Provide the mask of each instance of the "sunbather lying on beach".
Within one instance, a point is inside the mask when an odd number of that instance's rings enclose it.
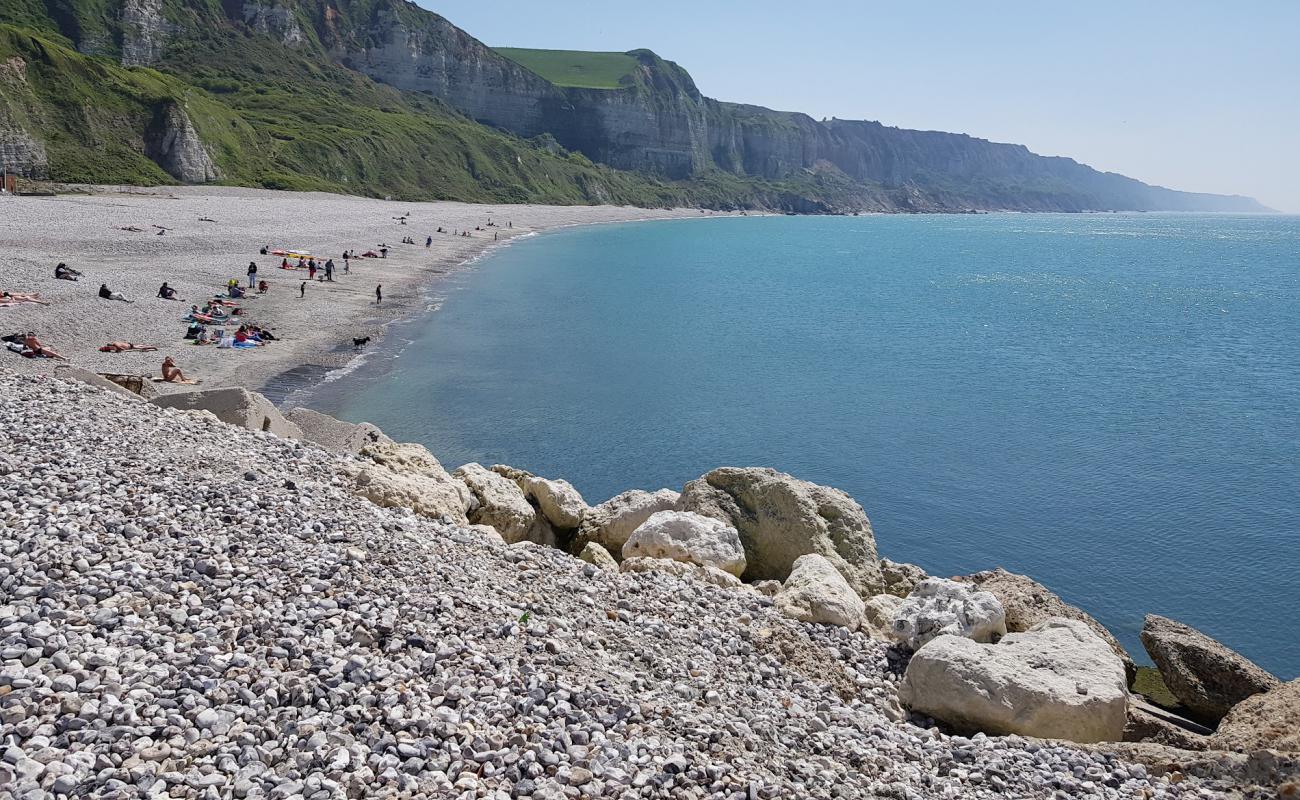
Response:
[[[22,354],[29,357],[37,357],[50,358],[60,360],[67,360],[64,356],[43,345],[35,335],[34,332],[28,332],[22,343],[27,352]]]
[[[69,268],[65,263],[61,262],[55,267],[54,277],[57,279],[75,281],[83,274],[79,271]]]
[[[161,369],[162,377],[162,381],[166,382],[196,385],[199,381],[186,378],[183,372],[175,364],[171,356],[164,358]]]
[[[39,294],[33,293],[20,293],[2,292],[0,295],[0,307],[23,304],[29,304],[50,305],[50,303],[39,299]]]
[[[155,351],[159,348],[149,345],[138,345],[130,342],[118,341],[114,341],[100,347],[98,351],[105,352],[117,353],[129,351],[139,351],[144,352]]]
[[[130,303],[131,301],[126,298],[120,293],[111,291],[106,284],[101,284],[98,294],[99,298],[121,301]]]

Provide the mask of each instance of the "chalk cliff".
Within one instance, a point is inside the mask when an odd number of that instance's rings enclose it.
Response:
[[[149,65],[218,93],[237,93],[284,71],[286,61],[337,85],[319,66],[327,63],[401,92],[401,99],[379,101],[382,112],[399,103],[427,115],[451,111],[519,137],[555,143],[560,159],[576,153],[595,163],[645,177],[635,193],[640,202],[689,202],[717,206],[761,206],[793,211],[1112,210],[1264,210],[1251,198],[1195,194],[1154,187],[1120,175],[1099,172],[1070,159],[1038,156],[1021,145],[995,143],[961,134],[897,129],[872,121],[816,120],[801,114],[705,98],[685,69],[645,49],[626,53],[632,68],[611,88],[581,88],[557,83],[485,45],[441,16],[401,0],[139,0],[64,0],[58,3],[16,0],[17,10],[0,12],[0,20],[58,33],[82,52],[108,56],[125,66]],[[320,172],[346,187],[394,182],[369,165],[345,165],[356,153],[349,143],[313,142],[290,162],[294,172]],[[528,186],[491,186],[477,157],[465,157],[467,173],[499,197],[530,197]],[[611,196],[608,177],[585,173],[571,179],[587,202]],[[158,163],[180,180],[213,179],[214,169],[192,166]],[[290,95],[315,91],[295,76]],[[391,136],[394,125],[384,123],[366,135]],[[250,125],[265,124],[263,106],[256,107]],[[271,138],[295,142],[293,132],[270,131]],[[317,105],[325,113],[340,113],[323,97]],[[184,148],[195,157],[206,149],[197,145]],[[8,135],[9,149],[19,148],[17,136]],[[39,143],[41,138],[28,128],[26,138]],[[662,181],[683,183],[674,189],[663,188]],[[437,196],[466,196],[445,189]],[[393,151],[369,140],[378,152]]]

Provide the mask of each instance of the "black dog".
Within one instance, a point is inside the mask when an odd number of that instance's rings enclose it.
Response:
[[[369,342],[371,338],[369,335],[365,337],[357,338],[353,337],[354,348],[359,349],[365,347]]]

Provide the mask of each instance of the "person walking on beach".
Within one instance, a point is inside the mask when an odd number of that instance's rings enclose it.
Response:
[[[326,260],[325,267],[325,280],[333,283],[334,263],[332,258]]]
[[[247,271],[248,282],[250,290],[256,286],[257,266],[255,262],[250,261]]]
[[[303,281],[300,285],[300,299],[305,298],[305,287],[307,282]]]
[[[429,235],[426,239],[426,249],[430,248],[431,246],[432,241],[432,237]]]
[[[382,304],[382,283],[375,288],[376,303],[377,305]]]

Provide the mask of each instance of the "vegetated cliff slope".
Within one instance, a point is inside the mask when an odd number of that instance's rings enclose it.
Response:
[[[963,135],[901,130],[870,122],[830,121],[705,98],[685,70],[645,49],[614,55],[516,50],[494,51],[442,17],[401,0],[10,0],[0,12],[0,98],[20,113],[0,111],[0,155],[28,174],[67,180],[209,180],[416,197],[565,202],[688,203],[714,207],[761,207],[800,211],[1024,209],[1028,210],[1264,210],[1250,198],[1180,193],[1089,168],[1068,159],[1039,157],[1022,146],[992,143]],[[87,133],[69,108],[102,100],[132,107],[132,113],[107,115]],[[61,76],[66,72],[99,73],[90,90],[65,93]],[[11,74],[44,72],[45,85],[25,86]],[[107,158],[101,141],[131,155]]]

